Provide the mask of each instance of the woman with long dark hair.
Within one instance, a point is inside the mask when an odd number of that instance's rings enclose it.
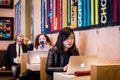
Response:
[[[68,66],[66,65],[68,65],[69,57],[72,56],[78,56],[79,54],[77,47],[76,49],[75,40],[75,36],[73,31],[70,27],[66,27],[64,28],[60,31],[55,45],[49,50],[46,64],[46,72],[48,75],[48,80],[53,80],[53,72],[62,72],[67,71]]]

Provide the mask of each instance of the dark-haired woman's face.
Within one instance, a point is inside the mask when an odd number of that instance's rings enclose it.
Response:
[[[63,42],[64,50],[67,50],[73,46],[74,42],[75,38],[74,40],[74,35],[72,34],[64,41]]]

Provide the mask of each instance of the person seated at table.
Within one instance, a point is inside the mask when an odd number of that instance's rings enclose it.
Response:
[[[36,36],[35,40],[35,44],[34,51],[37,50],[49,50],[49,49],[51,46],[52,45],[49,37],[45,34],[40,34]]]
[[[8,45],[7,50],[4,57],[4,64],[0,69],[1,70],[11,69],[13,73],[13,76],[16,78],[18,78],[20,73],[20,65],[19,60],[21,56],[21,53],[26,53],[28,51],[28,47],[24,44],[24,36],[21,34],[20,34],[16,37],[15,41],[16,42]]]
[[[38,50],[41,51],[48,51],[51,47],[52,45],[49,37],[45,34],[40,34],[36,36],[35,41],[35,46],[34,51]],[[19,79],[22,80],[40,80],[40,71],[33,71],[29,69],[27,69]]]
[[[48,55],[46,63],[46,72],[48,75],[48,80],[53,80],[53,72],[60,72],[67,71],[69,58],[71,56],[78,56],[79,54],[77,47],[76,49],[75,40],[75,36],[73,31],[70,27],[66,27],[62,29],[59,33],[56,43],[53,47],[49,49]]]

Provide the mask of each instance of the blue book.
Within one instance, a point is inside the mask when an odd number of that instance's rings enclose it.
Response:
[[[78,21],[77,22],[78,28],[83,26],[83,13],[82,15],[83,12],[83,8],[82,10],[83,3],[82,5],[83,1],[82,3],[83,0],[78,0],[78,16],[77,17]]]
[[[41,0],[41,33],[45,33],[44,29],[45,25],[45,4],[44,0]]]
[[[83,26],[87,26],[87,0],[83,0]]]
[[[90,0],[87,0],[87,26],[90,26],[91,22],[90,24],[91,20],[90,15],[91,17],[90,11],[91,7],[90,4]]]

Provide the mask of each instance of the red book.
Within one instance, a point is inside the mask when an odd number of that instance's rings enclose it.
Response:
[[[76,76],[81,76],[90,75],[90,71],[77,71],[73,74]]]
[[[113,14],[113,21],[116,22],[117,20],[117,8],[116,4],[117,6],[117,1],[115,0],[113,0],[113,11],[114,9]]]

